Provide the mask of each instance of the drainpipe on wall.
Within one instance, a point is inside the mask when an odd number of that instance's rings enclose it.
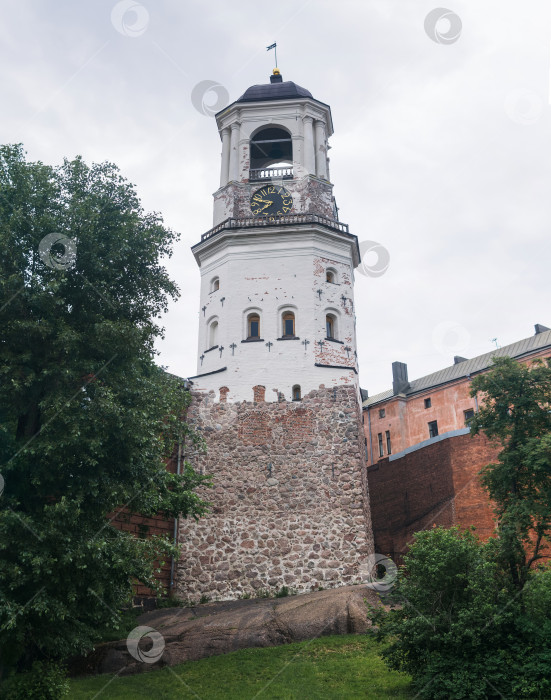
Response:
[[[368,418],[369,438],[369,448],[370,462],[370,466],[373,465],[372,444],[371,422],[370,415],[370,407],[368,406],[367,410],[368,414]]]

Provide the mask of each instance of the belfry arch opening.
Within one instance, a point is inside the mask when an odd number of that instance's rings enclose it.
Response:
[[[282,128],[269,126],[259,130],[251,139],[250,144],[250,168],[253,170],[277,166],[291,165],[293,161],[293,148],[291,135],[288,131]]]

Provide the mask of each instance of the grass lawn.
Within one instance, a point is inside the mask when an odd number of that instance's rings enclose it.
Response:
[[[168,700],[184,698],[198,698],[202,700],[246,700],[255,698],[289,700],[318,700],[358,698],[365,700],[404,699],[411,698],[408,676],[388,670],[379,655],[380,645],[370,637],[359,635],[321,637],[316,640],[275,647],[247,649],[134,676],[119,678],[112,675],[105,675],[72,680],[69,698],[73,700]]]

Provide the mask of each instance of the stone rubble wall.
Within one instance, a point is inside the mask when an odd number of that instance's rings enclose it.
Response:
[[[182,599],[197,600],[202,594],[214,599],[234,599],[263,590],[275,591],[285,585],[299,593],[324,588],[360,583],[364,580],[367,557],[374,551],[367,487],[362,419],[355,386],[349,385],[327,389],[322,385],[298,402],[248,402],[232,403],[215,401],[215,393],[195,394],[187,416],[189,425],[202,434],[207,442],[207,454],[185,455],[197,470],[211,475],[213,487],[200,493],[212,503],[211,513],[199,521],[181,520],[179,526],[179,542],[182,548],[177,574],[177,593]]]

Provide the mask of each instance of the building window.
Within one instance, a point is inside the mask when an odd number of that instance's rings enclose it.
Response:
[[[391,442],[390,431],[387,431],[385,432],[386,440],[387,454],[389,455],[392,453],[391,448]]]
[[[386,414],[386,412],[384,408],[383,409],[379,409],[379,418],[384,418]]]
[[[425,398],[424,401],[424,405],[425,409],[430,408],[432,404],[431,402],[431,398]]]
[[[218,321],[212,321],[209,327],[209,348],[216,346],[218,341]]]
[[[300,401],[301,399],[301,389],[299,385],[294,385],[292,389],[292,393],[293,401]]]
[[[337,277],[336,272],[335,270],[331,268],[327,268],[326,273],[326,282],[334,284],[337,282]]]
[[[469,409],[464,411],[464,415],[465,425],[469,427],[470,423],[474,417],[474,411],[473,409]]]
[[[282,317],[283,325],[283,337],[295,337],[295,318],[294,313],[290,312],[285,312]]]
[[[336,339],[336,325],[335,321],[336,321],[335,317],[331,314],[326,314],[326,337],[329,339]]]
[[[258,314],[250,314],[247,319],[248,339],[260,338],[260,318]]]
[[[379,457],[381,457],[384,455],[383,442],[383,436],[381,432],[380,434],[379,432],[378,437]]]
[[[438,436],[438,428],[437,421],[432,421],[428,423],[429,433],[429,438],[433,438],[437,436]]]
[[[213,292],[219,290],[220,285],[218,276],[211,281],[211,292]]]

